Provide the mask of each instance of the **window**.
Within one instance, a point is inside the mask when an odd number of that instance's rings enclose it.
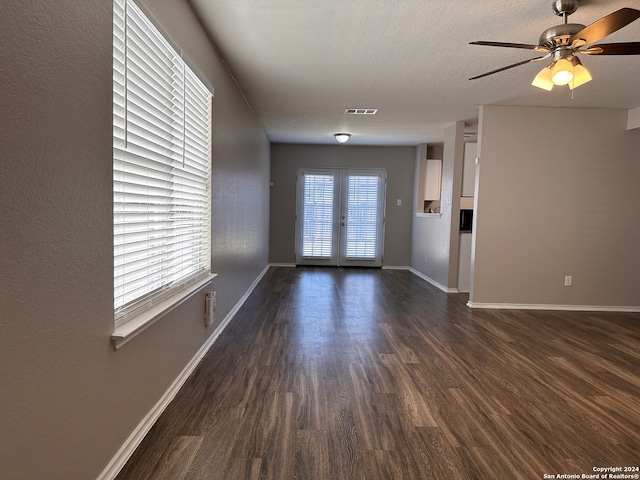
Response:
[[[212,95],[132,0],[114,0],[113,106],[114,278],[115,325],[117,326],[208,276],[210,272],[210,183],[211,167],[210,148]]]

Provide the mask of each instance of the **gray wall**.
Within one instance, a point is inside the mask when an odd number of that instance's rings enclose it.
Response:
[[[296,176],[298,167],[334,167],[387,168],[386,217],[383,266],[409,267],[410,258],[411,222],[413,207],[413,184],[415,147],[377,147],[337,145],[273,144],[271,148],[271,177],[273,184],[271,194],[270,263],[295,264],[295,232]],[[402,206],[396,206],[397,199],[402,199]]]
[[[63,2],[3,0],[0,15],[0,116],[0,246],[0,376],[2,383],[0,402],[0,479],[92,479],[98,476],[146,414],[147,414],[214,331],[202,326],[203,296],[197,294],[117,352],[109,344],[113,326],[112,167],[112,2],[93,0],[68,0]],[[184,0],[146,0],[200,73],[215,87],[213,151],[213,269],[221,275],[214,281],[218,294],[218,316],[223,319],[256,278],[268,262],[269,142]]]
[[[627,112],[623,110],[592,110],[485,106],[481,111],[479,145],[480,160],[477,199],[475,238],[475,256],[471,297],[473,304],[521,304],[618,307],[640,306],[640,254],[638,248],[640,244],[640,130],[627,131]],[[544,133],[538,126],[557,126],[558,134]],[[563,287],[564,275],[573,275],[573,287]]]
[[[454,292],[457,288],[459,232],[459,224],[458,220],[462,182],[462,172],[464,156],[464,122],[458,122],[446,128],[444,148],[442,152],[443,167],[442,171],[441,216],[413,216],[413,223],[411,253],[411,268],[422,274],[443,289]],[[420,160],[426,158],[426,154],[432,154],[432,150],[427,150],[427,145],[421,145],[418,150],[415,160],[415,181],[417,186]],[[414,206],[419,204],[418,191],[414,199]]]

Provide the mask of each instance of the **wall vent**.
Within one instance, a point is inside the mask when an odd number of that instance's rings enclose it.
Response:
[[[370,108],[347,108],[345,112],[346,114],[361,115],[374,115],[377,113],[378,109]]]

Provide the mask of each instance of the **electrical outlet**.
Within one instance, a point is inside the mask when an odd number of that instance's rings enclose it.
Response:
[[[569,287],[572,286],[572,276],[565,276],[564,279],[564,285],[565,287]]]
[[[216,292],[207,292],[205,299],[205,316],[204,320],[205,326],[209,326],[213,324],[215,320],[216,303],[217,299]]]

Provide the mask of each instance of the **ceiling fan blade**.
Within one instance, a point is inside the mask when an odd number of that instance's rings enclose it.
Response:
[[[488,41],[474,41],[469,43],[472,45],[492,46],[501,47],[514,48],[534,50],[541,48],[537,45],[526,44],[516,43],[498,42]]]
[[[627,43],[617,43],[603,44],[593,45],[589,48],[597,48],[602,50],[596,54],[603,55],[640,55],[640,42],[629,42]]]
[[[620,29],[634,21],[640,17],[640,11],[632,8],[622,8],[602,18],[591,24],[572,36],[569,43],[574,46],[579,46],[593,43]]]
[[[543,55],[545,56],[536,57],[529,59],[495,70],[473,77],[468,80],[473,80],[481,78],[490,75],[501,72],[505,70],[513,68],[522,65],[549,57],[549,55]]]

